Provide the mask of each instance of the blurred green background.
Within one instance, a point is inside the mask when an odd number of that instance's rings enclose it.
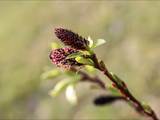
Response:
[[[97,48],[95,50],[99,58],[104,60],[109,69],[124,79],[130,89],[139,100],[144,101],[151,105],[152,107],[160,117],[160,2],[134,1],[127,2],[127,1],[120,2],[116,1],[99,1],[60,1],[62,2],[54,1],[25,1],[21,2],[17,1],[10,1],[6,2],[1,0],[0,5],[0,87],[0,119],[72,119],[147,119],[140,116],[127,104],[122,102],[118,102],[112,105],[101,107],[97,107],[92,104],[92,99],[87,99],[101,92],[88,89],[88,86],[82,85],[78,86],[78,93],[83,95],[80,105],[72,106],[65,100],[64,94],[52,99],[48,94],[48,91],[53,88],[55,84],[59,79],[55,79],[52,81],[44,81],[39,78],[45,69],[54,68],[49,59],[48,56],[50,49],[50,43],[54,41],[58,41],[53,32],[54,27],[61,26],[72,30],[86,37],[89,35],[94,39],[102,38],[108,41],[107,44]],[[103,75],[103,80],[107,82]]]

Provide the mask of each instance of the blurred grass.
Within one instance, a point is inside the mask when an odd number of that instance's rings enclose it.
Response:
[[[53,27],[62,26],[66,28],[71,29],[86,37],[89,35],[94,39],[101,38],[107,39],[108,43],[96,49],[98,56],[105,61],[109,69],[117,74],[126,81],[130,89],[140,100],[144,100],[150,104],[160,116],[160,108],[158,107],[160,98],[160,71],[160,46],[159,48],[160,40],[160,13],[160,1],[149,2],[145,1],[118,2],[104,1],[100,2],[96,1],[84,1],[82,2],[78,1],[74,2],[70,1],[47,1],[28,1],[18,2],[20,1],[9,2],[1,1],[0,4],[0,55],[1,56],[0,63],[0,119],[15,119],[24,118],[47,119],[60,119],[69,118],[73,108],[66,101],[63,95],[54,99],[50,97],[47,93],[55,84],[58,79],[54,81],[41,81],[40,76],[45,67],[54,67],[50,62],[48,58],[50,42],[58,40],[53,33]],[[73,118],[84,118],[107,119],[114,118],[133,118],[138,119],[139,115],[127,105],[123,103],[118,103],[112,106],[108,106],[100,108],[92,105],[91,100],[75,114]],[[85,91],[80,90],[79,93],[86,93],[86,89]],[[82,85],[80,89],[84,89]],[[88,91],[89,94],[92,91]]]

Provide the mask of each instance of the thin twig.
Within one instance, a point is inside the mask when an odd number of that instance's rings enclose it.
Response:
[[[142,104],[140,104],[142,103],[138,101],[131,93],[124,82],[125,81],[123,81],[119,79],[119,82],[121,82],[121,86],[118,82],[114,77],[108,70],[105,66],[104,64],[103,67],[102,67],[98,61],[98,60],[95,54],[94,53],[91,57],[91,58],[93,61],[95,65],[95,69],[96,68],[102,72],[103,72],[105,76],[107,76],[113,83],[115,88],[116,87],[125,98],[126,96],[126,99],[130,102],[132,102],[134,107],[139,113],[143,113],[145,115],[150,117],[154,120],[159,120],[154,111],[150,108],[150,111],[146,111]]]
[[[70,70],[74,72],[78,72],[79,75],[80,73],[81,77],[81,81],[83,81],[95,83],[99,85],[102,89],[106,89],[105,83],[97,77],[92,77],[87,74],[84,72],[79,70],[79,71],[75,68],[73,66]]]

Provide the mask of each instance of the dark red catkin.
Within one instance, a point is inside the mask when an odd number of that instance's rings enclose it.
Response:
[[[65,48],[60,48],[52,50],[49,56],[50,60],[51,58],[52,63],[58,66],[58,67],[67,68],[65,69],[70,69],[70,67],[76,65],[80,65],[80,64],[76,62],[73,58],[69,59],[66,59],[69,54],[70,56],[70,54],[78,52],[78,51],[72,48],[67,48],[69,47]]]
[[[65,44],[63,45],[69,46],[75,49],[80,50],[87,50],[89,43],[89,41],[84,38],[83,37],[78,35],[78,34],[73,32],[70,30],[65,29],[61,28],[55,28],[55,35]]]

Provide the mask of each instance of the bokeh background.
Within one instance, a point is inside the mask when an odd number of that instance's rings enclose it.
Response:
[[[80,105],[74,106],[71,105],[66,101],[63,92],[60,96],[53,98],[48,95],[49,90],[53,88],[55,84],[60,78],[48,81],[41,80],[40,77],[44,70],[50,68],[56,67],[50,63],[48,56],[50,49],[50,43],[54,41],[58,41],[53,32],[54,27],[61,26],[72,30],[86,37],[89,35],[94,39],[102,38],[106,40],[107,44],[97,48],[95,50],[99,58],[105,61],[109,69],[124,79],[130,89],[139,100],[144,101],[152,106],[152,107],[160,117],[160,2],[158,1],[151,2],[147,1],[124,1],[122,2],[114,1],[47,1],[49,2],[42,1],[0,1],[0,119],[135,119],[137,120],[146,118],[140,116],[127,104],[122,102],[118,102],[112,105],[97,107],[92,104],[91,96],[97,95],[97,91],[91,90],[84,85],[79,86],[77,93],[82,95],[81,98]],[[107,80],[101,75],[106,84]]]

